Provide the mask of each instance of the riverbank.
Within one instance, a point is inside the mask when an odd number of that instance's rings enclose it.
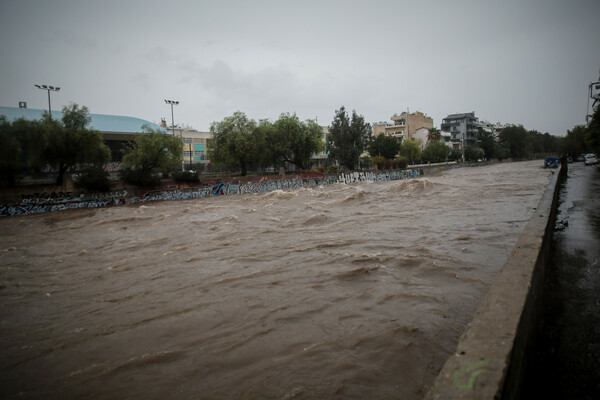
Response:
[[[399,170],[355,172],[336,174],[326,174],[312,173],[289,176],[234,177],[224,180],[214,178],[199,184],[183,184],[166,181],[159,187],[147,188],[132,187],[121,185],[119,189],[109,193],[85,193],[76,191],[70,178],[59,190],[51,192],[38,192],[45,187],[30,187],[25,191],[12,190],[4,193],[9,199],[12,195],[13,202],[4,202],[0,207],[0,216],[9,216],[61,211],[70,209],[95,208],[159,201],[183,200],[213,196],[258,193],[267,191],[296,189],[302,187],[313,187],[338,183],[350,183],[366,181],[382,181],[410,179],[457,167],[457,163],[441,163],[415,166],[411,169]],[[20,198],[15,199],[19,192]]]

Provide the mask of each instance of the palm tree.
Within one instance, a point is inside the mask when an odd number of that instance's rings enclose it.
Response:
[[[427,138],[429,142],[438,141],[440,141],[442,137],[441,136],[441,132],[436,128],[434,127],[429,130],[427,137]]]

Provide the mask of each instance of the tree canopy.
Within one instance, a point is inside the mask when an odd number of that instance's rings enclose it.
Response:
[[[440,141],[433,141],[428,143],[425,147],[423,151],[423,158],[428,162],[444,162],[451,152],[451,148],[444,143]]]
[[[295,165],[302,170],[307,168],[312,155],[322,151],[324,144],[322,138],[323,130],[314,120],[309,120],[305,122],[301,122],[295,114],[283,113],[275,123],[265,127],[266,136],[265,138],[266,150],[270,155],[272,161],[287,162]],[[267,122],[261,122],[262,127],[268,124],[271,124]]]
[[[413,139],[408,139],[403,141],[401,145],[400,151],[401,155],[405,156],[408,160],[409,164],[414,164],[420,160],[422,152],[419,142]]]
[[[585,141],[588,147],[594,151],[598,155],[600,155],[600,106],[597,106],[588,127],[586,132]]]
[[[400,149],[400,144],[394,135],[387,135],[381,132],[379,135],[371,140],[367,147],[367,150],[372,157],[379,156],[383,156],[385,159],[394,160]]]
[[[339,161],[339,163],[349,169],[354,169],[358,162],[359,157],[365,149],[371,137],[371,126],[364,121],[364,116],[358,115],[354,109],[350,120],[349,116],[343,105],[339,110],[336,110],[334,118],[329,128],[329,133],[327,137],[327,149],[329,153],[329,157]]]
[[[140,171],[144,173],[160,172],[165,172],[176,166],[181,165],[183,144],[181,138],[168,134],[163,133],[162,131],[153,129],[147,125],[142,126],[143,133],[137,135],[134,141],[127,144],[124,150],[123,164],[130,169]]]
[[[248,168],[257,161],[258,156],[263,150],[261,141],[257,140],[257,125],[255,121],[247,117],[245,113],[238,111],[231,116],[227,117],[221,121],[212,123],[210,129],[213,136],[212,142],[208,149],[208,154],[211,161],[218,164],[227,164],[236,163],[240,166],[242,176],[247,175]]]
[[[434,127],[430,129],[428,134],[427,137],[428,141],[432,142],[435,141],[439,141],[442,139],[441,132],[436,128]]]

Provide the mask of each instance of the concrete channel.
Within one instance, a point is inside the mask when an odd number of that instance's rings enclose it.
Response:
[[[459,340],[456,352],[445,363],[432,388],[426,396],[426,400],[481,399],[514,399],[519,397],[528,360],[526,354],[532,349],[541,325],[541,314],[546,266],[550,252],[561,182],[566,178],[567,170],[566,164],[554,173],[534,213],[527,224],[509,258],[497,276],[471,322]]]

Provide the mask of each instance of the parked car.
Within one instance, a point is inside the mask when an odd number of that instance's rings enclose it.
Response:
[[[585,155],[585,161],[584,159],[585,165],[589,165],[598,164],[598,160],[595,154],[594,153],[590,153]]]
[[[578,155],[576,160],[579,161],[583,161],[581,162],[585,161],[585,154],[580,154],[579,157]]]

